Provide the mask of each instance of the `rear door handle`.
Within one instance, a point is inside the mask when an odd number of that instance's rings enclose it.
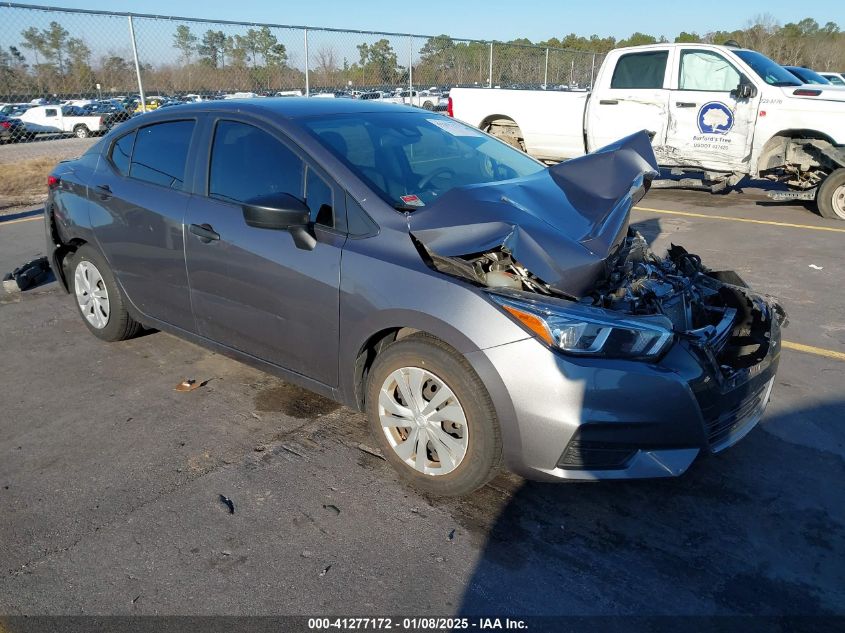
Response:
[[[681,108],[691,108],[696,107],[696,103],[690,102],[682,102],[678,101],[680,102],[676,102],[676,107]]]
[[[109,184],[101,184],[95,186],[95,188],[103,200],[110,198],[112,194]]]
[[[600,105],[617,105],[619,100],[615,100],[605,99],[599,101]]]
[[[216,232],[213,229],[209,224],[206,223],[201,225],[193,224],[190,225],[190,232],[199,238],[202,243],[211,243],[209,242],[220,240],[220,235]]]

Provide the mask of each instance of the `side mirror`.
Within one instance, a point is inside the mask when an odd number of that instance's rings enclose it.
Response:
[[[253,199],[248,203],[242,204],[243,216],[247,225],[257,228],[288,231],[292,235],[295,245],[299,248],[305,250],[313,250],[316,245],[316,240],[312,232],[310,224],[310,210],[304,202],[289,194],[280,193]]]
[[[737,87],[733,92],[734,97],[739,100],[754,98],[757,94],[757,88],[744,76],[740,78],[740,82]]]

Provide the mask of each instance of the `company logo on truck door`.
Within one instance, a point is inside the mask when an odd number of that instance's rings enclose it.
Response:
[[[728,134],[734,123],[734,117],[731,109],[722,102],[706,102],[699,110],[697,118],[698,129],[704,134]]]

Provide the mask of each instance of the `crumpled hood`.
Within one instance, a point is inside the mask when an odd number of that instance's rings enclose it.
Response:
[[[431,253],[445,257],[458,257],[480,253],[500,247],[507,249],[518,262],[543,281],[564,294],[574,297],[584,296],[606,271],[605,264],[627,232],[631,207],[644,195],[659,170],[647,132],[641,131],[585,156],[564,162],[527,177],[487,184],[473,185],[452,189],[430,206],[414,211],[409,222],[411,235]]]

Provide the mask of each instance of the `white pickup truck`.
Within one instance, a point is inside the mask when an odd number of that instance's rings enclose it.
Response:
[[[31,107],[18,117],[24,124],[29,135],[44,133],[71,133],[80,138],[86,138],[96,133],[103,133],[107,131],[106,117],[98,115],[85,115],[77,106],[68,106],[48,105]]]
[[[597,75],[592,92],[461,88],[451,90],[448,114],[484,130],[540,159],[558,161],[582,155],[644,128],[650,134],[658,163],[679,177],[699,173],[702,178],[683,178],[671,186],[705,186],[713,191],[737,184],[746,175],[784,182],[791,190],[769,194],[778,199],[815,200],[822,216],[845,220],[845,91],[829,89],[821,85],[804,85],[781,66],[756,51],[730,46],[668,43],[612,50],[606,57]]]

